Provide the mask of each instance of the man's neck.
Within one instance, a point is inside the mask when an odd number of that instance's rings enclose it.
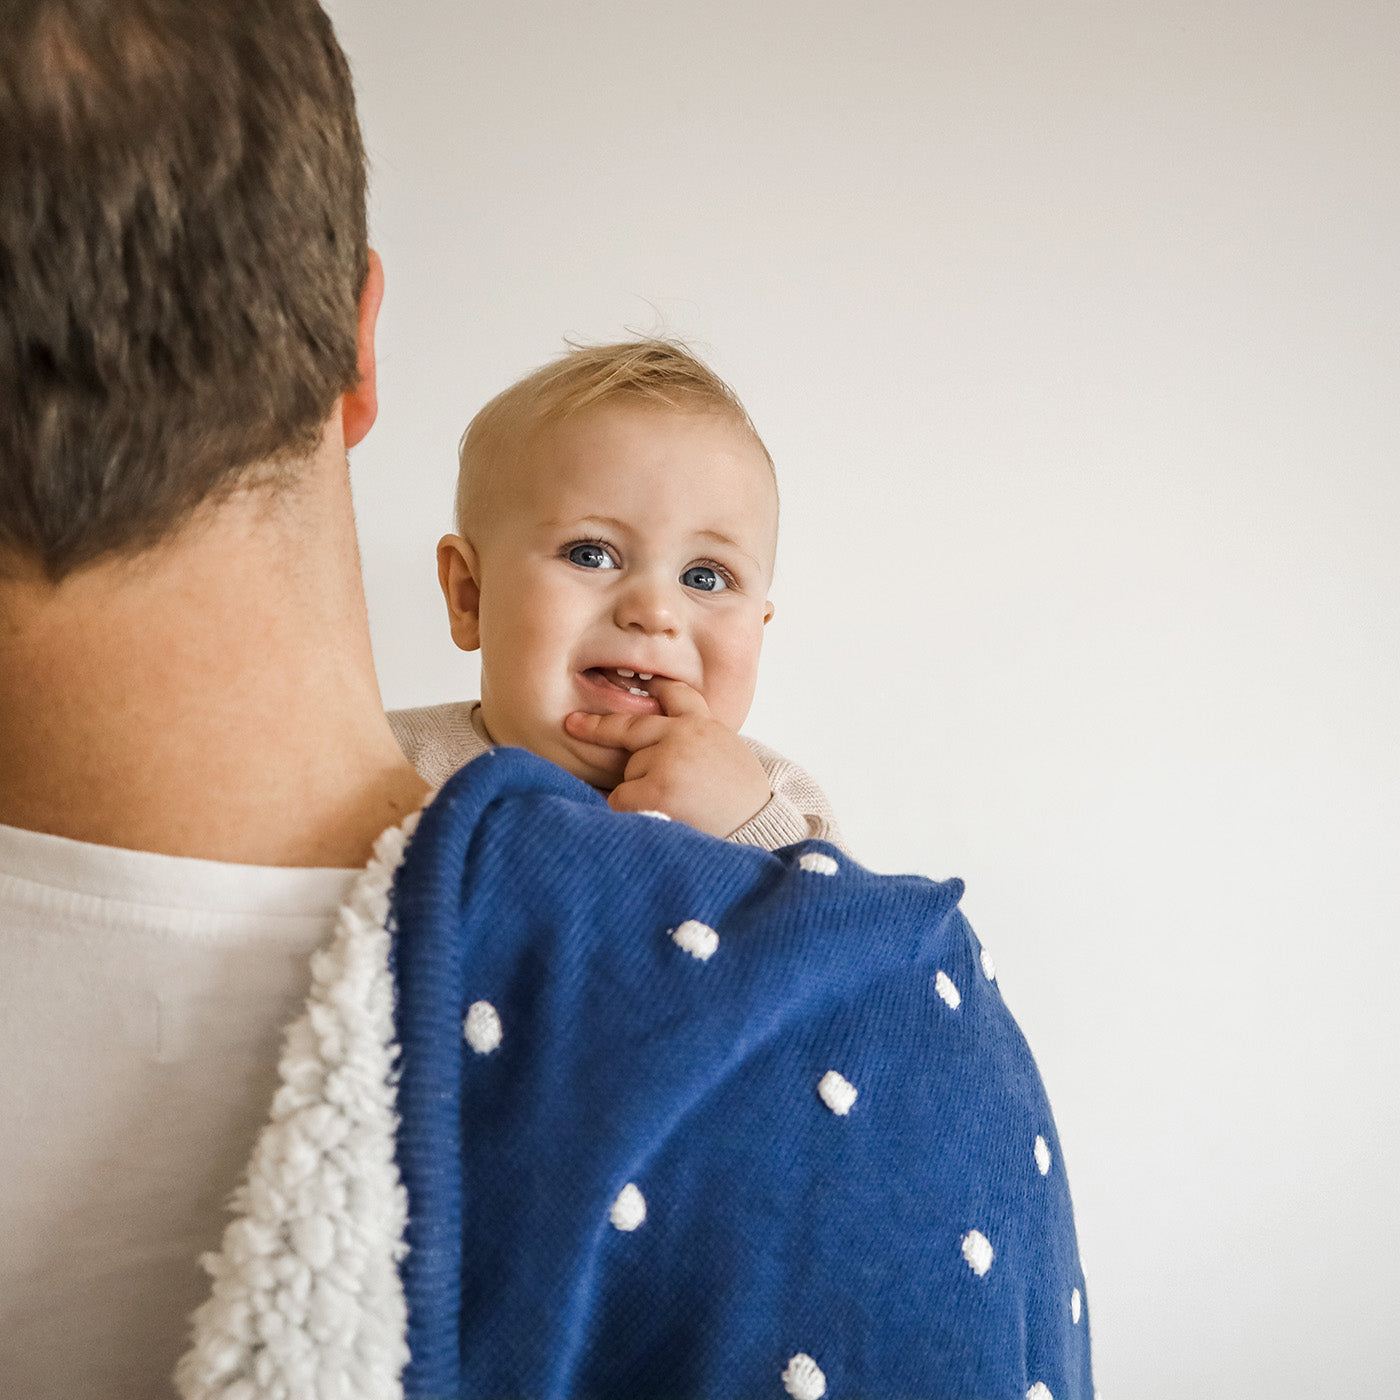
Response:
[[[0,822],[99,844],[247,864],[352,867],[364,863],[375,836],[419,807],[427,789],[401,755],[384,718],[370,650],[343,447],[327,441],[296,484],[275,496],[242,492],[162,545],[133,559],[100,563],[55,585],[34,577],[0,581]]]

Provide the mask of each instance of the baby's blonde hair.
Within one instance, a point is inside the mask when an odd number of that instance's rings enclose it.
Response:
[[[542,428],[585,410],[615,400],[628,399],[681,411],[716,411],[730,417],[748,430],[772,471],[773,461],[736,393],[677,338],[646,338],[600,345],[568,343],[568,351],[494,396],[472,419],[459,443],[459,471],[455,503],[456,529],[464,534],[481,497],[483,484],[493,471],[510,463]]]

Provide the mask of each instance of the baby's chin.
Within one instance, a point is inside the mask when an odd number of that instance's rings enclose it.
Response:
[[[492,743],[522,748],[557,765],[581,781],[605,793],[610,793],[621,781],[630,754],[625,751],[581,743],[568,734],[561,719],[556,722],[543,715],[536,715],[522,723],[518,717],[503,723],[486,721]]]
[[[611,749],[596,745],[583,744],[563,733],[559,741],[549,746],[549,751],[541,753],[577,778],[605,794],[609,793],[622,782],[626,765],[630,755],[627,751]]]

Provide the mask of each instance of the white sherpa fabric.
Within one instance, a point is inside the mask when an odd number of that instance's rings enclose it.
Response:
[[[372,860],[341,908],[331,942],[313,956],[307,1010],[287,1031],[270,1121],[256,1142],[246,1181],[235,1194],[221,1249],[200,1260],[213,1280],[211,1297],[194,1313],[194,1343],[177,1368],[175,1382],[183,1400],[397,1400],[407,1359],[405,1301],[397,1266],[405,1251],[406,1199],[395,1162],[395,1057],[388,921],[391,884],[418,819],[417,814],[376,841]]]

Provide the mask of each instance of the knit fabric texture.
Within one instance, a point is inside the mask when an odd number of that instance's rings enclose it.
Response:
[[[1091,1400],[1089,1315],[1059,1141],[1033,1057],[999,994],[993,964],[957,908],[962,883],[875,875],[817,840],[771,852],[712,839],[679,823],[620,813],[561,769],[518,749],[497,749],[459,772],[425,811],[397,879],[393,905],[400,1074],[398,1156],[410,1212],[402,1274],[409,1313],[406,1396],[525,1400],[897,1400]]]
[[[769,851],[810,837],[846,847],[830,802],[814,778],[798,764],[756,740],[741,734],[740,738],[762,766],[773,793],[766,805],[725,838],[740,844],[758,845]],[[455,702],[387,712],[388,722],[401,749],[420,775],[434,788],[442,786],[461,766],[491,749],[491,745],[477,730],[482,727],[479,701]]]

